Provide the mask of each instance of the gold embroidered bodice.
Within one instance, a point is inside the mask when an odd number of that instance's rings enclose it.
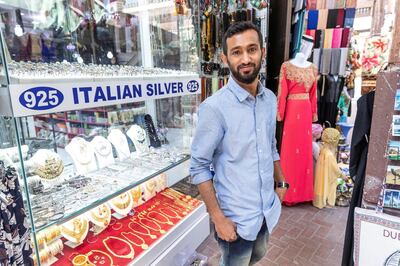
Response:
[[[285,78],[290,81],[295,82],[299,84],[303,84],[306,89],[307,93],[310,90],[318,76],[318,71],[316,67],[312,64],[308,67],[304,68],[298,67],[288,61],[283,63],[283,67],[285,74],[285,76],[280,78]]]

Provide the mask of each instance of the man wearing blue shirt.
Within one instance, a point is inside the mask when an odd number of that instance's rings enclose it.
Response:
[[[221,57],[224,63],[229,66],[231,74],[227,85],[201,104],[199,110],[199,120],[195,137],[192,144],[191,175],[201,194],[215,227],[216,237],[222,252],[220,265],[229,266],[237,266],[252,265],[258,261],[265,255],[269,234],[278,222],[281,210],[281,202],[288,188],[281,170],[275,136],[277,103],[275,95],[264,87],[258,80],[262,60],[265,56],[265,49],[262,44],[262,36],[258,28],[249,22],[239,22],[230,26],[223,38],[223,53]],[[214,167],[215,175],[213,176],[210,170],[211,163]]]

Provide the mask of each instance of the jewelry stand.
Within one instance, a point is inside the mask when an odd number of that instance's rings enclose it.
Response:
[[[130,193],[129,192],[125,192],[120,195],[109,201],[108,202],[111,207],[115,212],[111,215],[114,217],[119,220],[126,217],[131,211],[133,208],[133,201]],[[122,195],[126,195],[126,196],[128,199],[127,206],[124,206],[124,208],[119,208],[121,207],[116,206],[118,202],[116,202]]]
[[[80,137],[74,137],[71,141],[65,148],[67,152],[73,160],[75,166],[79,174],[85,174],[92,171],[97,170],[97,163],[96,163],[94,151],[91,146],[89,142]]]
[[[148,154],[150,150],[149,147],[147,140],[147,135],[145,130],[139,126],[134,124],[130,128],[127,132],[127,136],[131,139],[134,144],[136,151],[136,155],[141,155]]]
[[[31,168],[29,169],[34,169],[33,173],[40,178],[40,181],[47,187],[53,186],[63,182],[65,178],[64,173],[65,171],[63,163],[59,155],[51,150],[43,149],[39,149],[29,160],[24,163]],[[42,174],[47,174],[50,176],[46,178],[42,176],[37,172],[41,169]],[[54,168],[56,164],[62,164],[62,166],[58,165],[59,169]],[[54,164],[52,169],[51,164]]]
[[[126,137],[119,129],[112,129],[109,134],[107,138],[113,145],[117,151],[117,155],[120,160],[123,160],[130,157],[130,152],[127,138]]]
[[[106,204],[101,204],[90,211],[86,213],[86,215],[88,219],[93,225],[91,229],[90,230],[95,234],[93,235],[97,235],[103,231],[110,225],[111,217],[111,211],[110,207]],[[102,214],[106,213],[105,217],[98,217],[96,218],[93,213],[95,213],[98,212]],[[103,219],[105,220],[103,222],[102,218]]]
[[[97,136],[93,138],[93,139],[90,143],[95,153],[99,168],[102,168],[106,166],[114,163],[114,158],[112,150],[112,146],[110,142],[105,138],[101,136]]]
[[[80,240],[80,242],[78,243],[72,240],[74,237],[72,237],[66,233],[63,232],[63,229],[61,229],[61,234],[64,238],[68,240],[63,244],[71,248],[75,248],[81,245],[86,237],[88,233],[89,229],[89,221],[82,216],[81,217],[81,218],[78,217],[68,222],[66,224],[72,225],[72,227],[73,229],[71,230],[71,227],[66,227],[65,224],[61,226],[68,228],[68,230],[74,232],[72,233],[76,233],[72,230],[74,229],[74,224],[70,224],[72,223],[76,220],[75,219],[80,219],[86,228],[85,227],[85,232],[82,233]]]

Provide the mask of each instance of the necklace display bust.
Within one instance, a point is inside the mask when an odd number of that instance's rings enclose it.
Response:
[[[114,158],[112,150],[112,145],[107,139],[102,136],[97,136],[93,138],[93,139],[90,143],[95,153],[99,168],[102,168],[106,166],[114,163]]]
[[[97,170],[97,164],[95,158],[95,154],[93,149],[89,142],[80,137],[74,137],[71,141],[65,148],[66,152],[70,155],[79,174],[85,174],[92,171]]]
[[[119,129],[112,129],[109,134],[107,138],[113,145],[116,149],[117,155],[120,160],[123,160],[130,157],[130,152],[127,138],[126,137]]]
[[[136,124],[131,126],[129,130],[127,132],[127,136],[131,139],[134,144],[136,151],[137,155],[147,154],[149,151],[149,146],[147,140],[147,135],[145,130],[138,125],[137,126]]]

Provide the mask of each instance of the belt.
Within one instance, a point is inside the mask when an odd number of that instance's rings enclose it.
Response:
[[[295,94],[289,94],[287,99],[290,100],[309,100],[309,94],[307,93],[297,93]]]

